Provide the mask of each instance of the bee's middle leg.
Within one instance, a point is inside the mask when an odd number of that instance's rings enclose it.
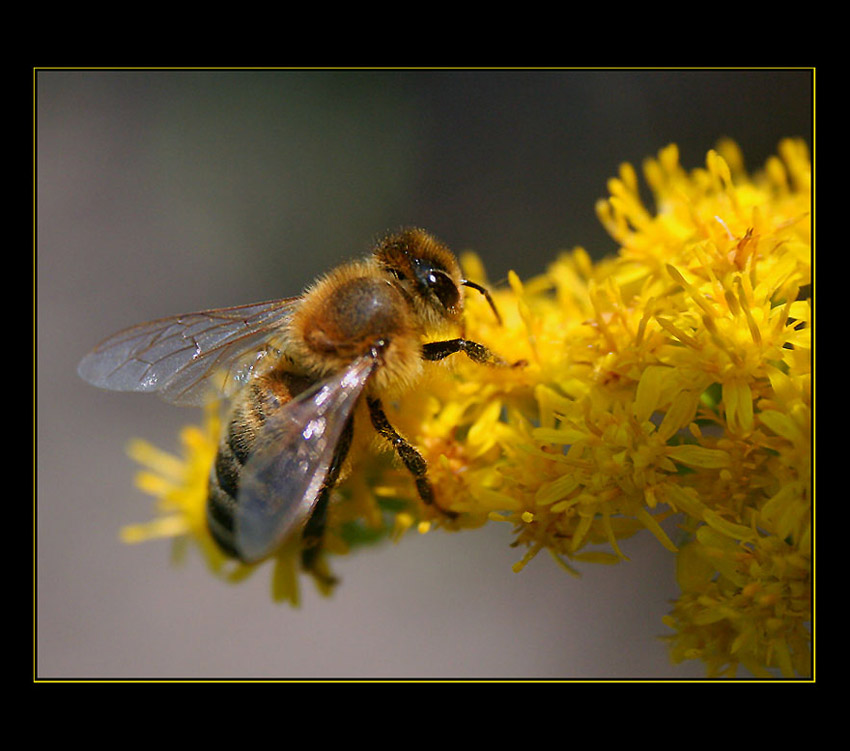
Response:
[[[367,402],[372,422],[376,431],[391,444],[409,472],[413,475],[419,496],[425,504],[434,506],[447,516],[451,518],[457,518],[458,513],[441,508],[435,503],[433,489],[427,477],[427,463],[422,455],[404,438],[394,429],[388,420],[382,406],[380,399],[367,397]]]

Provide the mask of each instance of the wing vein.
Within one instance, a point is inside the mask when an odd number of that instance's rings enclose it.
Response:
[[[78,370],[82,377],[97,386],[119,390],[159,392],[167,400],[180,404],[200,404],[210,394],[218,392],[227,395],[250,379],[268,371],[278,359],[269,355],[281,352],[286,336],[286,328],[298,298],[288,298],[257,304],[205,311],[156,320],[120,331],[100,344],[81,362]],[[220,382],[213,384],[214,374],[220,374]]]

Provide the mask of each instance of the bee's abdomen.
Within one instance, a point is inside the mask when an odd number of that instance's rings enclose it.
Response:
[[[207,521],[210,532],[218,545],[228,555],[238,557],[238,552],[235,546],[234,533],[234,520],[237,501],[239,478],[244,465],[230,448],[227,441],[222,441],[210,476],[207,509]]]
[[[234,407],[224,433],[221,438],[215,461],[210,473],[206,511],[207,523],[210,532],[217,545],[229,556],[240,557],[235,535],[235,519],[240,481],[245,465],[249,460],[258,436],[269,416],[281,408],[298,393],[309,385],[309,381],[285,372],[275,372],[249,385]]]

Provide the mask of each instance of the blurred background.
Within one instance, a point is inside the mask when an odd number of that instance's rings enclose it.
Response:
[[[673,558],[647,533],[624,543],[630,561],[614,568],[586,566],[576,580],[542,553],[519,575],[510,568],[521,556],[506,524],[460,534],[432,533],[332,561],[343,582],[332,599],[321,598],[305,579],[300,610],[270,601],[270,567],[235,588],[211,577],[197,554],[174,568],[167,540],[128,547],[117,539],[121,525],[149,520],[153,503],[133,487],[134,464],[124,454],[128,439],[139,436],[173,452],[181,425],[199,421],[200,411],[175,408],[151,396],[98,391],[76,377],[77,362],[98,340],[120,328],[155,317],[298,294],[316,275],[343,260],[366,252],[377,235],[404,225],[423,225],[456,250],[475,249],[485,262],[492,282],[514,269],[524,278],[541,272],[559,250],[581,245],[597,258],[616,249],[595,218],[594,203],[624,160],[637,165],[671,141],[678,143],[685,168],[704,166],[705,152],[725,135],[739,142],[750,170],[759,168],[784,136],[813,137],[813,73],[807,70],[627,71],[57,71],[36,71],[36,675],[40,678],[633,678],[702,677],[702,663],[669,664],[661,619],[677,594]]]

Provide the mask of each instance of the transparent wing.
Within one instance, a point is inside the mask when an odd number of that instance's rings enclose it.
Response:
[[[361,393],[376,365],[376,360],[369,354],[354,361],[348,369],[319,383],[301,394],[268,418],[258,439],[257,445],[242,474],[235,516],[235,545],[244,561],[256,561],[273,552],[284,539],[305,523],[317,501],[334,456],[340,437]]]
[[[285,326],[299,298],[288,298],[268,302],[206,311],[160,319],[128,328],[113,335],[101,343],[79,363],[78,372],[83,379],[98,387],[122,391],[158,392],[162,397],[175,404],[196,405],[204,402],[213,394],[231,394],[248,380],[271,369],[285,349]]]

